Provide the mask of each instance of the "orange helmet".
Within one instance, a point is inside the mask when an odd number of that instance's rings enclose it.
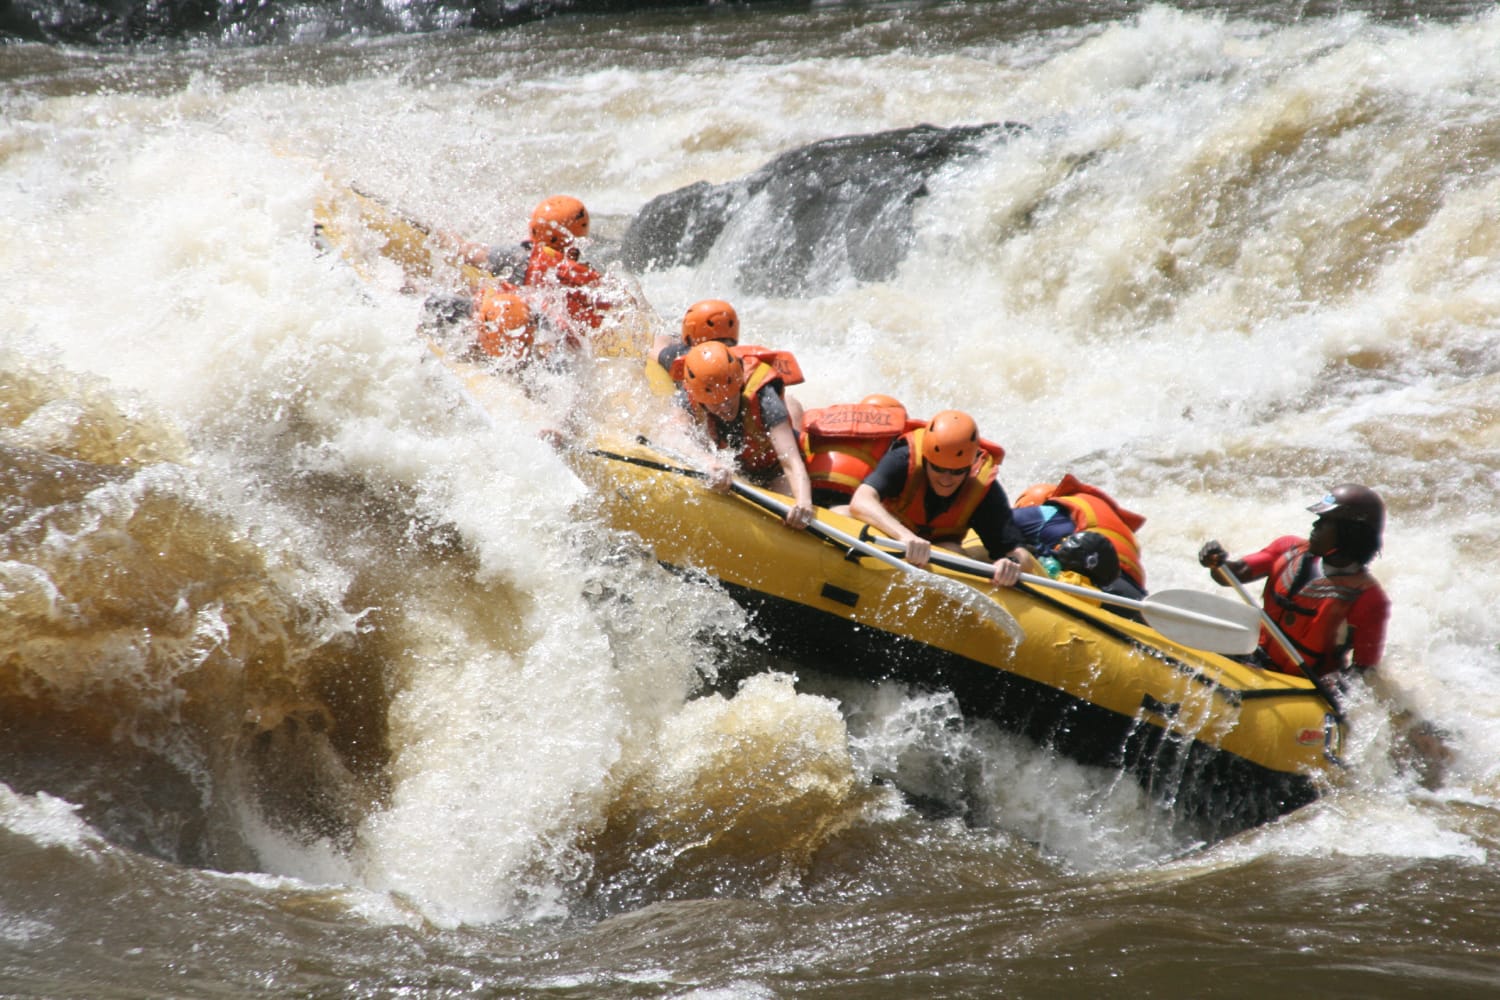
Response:
[[[860,400],[858,405],[882,407],[898,410],[900,414],[900,420],[903,424],[908,418],[908,412],[900,401],[891,396],[883,394],[871,394]]]
[[[954,410],[947,410],[939,413],[930,420],[923,437],[922,458],[925,463],[940,468],[952,469],[967,468],[973,465],[979,450],[979,436],[976,423],[968,414]]]
[[[859,401],[859,405],[891,407],[905,410],[905,406],[892,396],[881,394],[870,394]]]
[[[558,195],[546,198],[535,207],[530,220],[530,235],[533,242],[561,249],[574,241],[588,236],[590,227],[589,212],[579,199],[569,196]]]
[[[697,405],[714,407],[739,394],[744,386],[745,378],[742,362],[723,344],[711,341],[694,346],[685,356],[683,385],[690,401]]]
[[[486,287],[475,304],[473,314],[478,330],[476,341],[480,349],[489,356],[520,358],[533,344],[533,332],[530,309],[525,302],[515,293],[492,287]]]
[[[1016,508],[1038,506],[1050,499],[1055,488],[1055,484],[1041,483],[1030,486],[1015,499],[1012,506]]]
[[[737,344],[739,337],[739,323],[736,311],[730,303],[722,300],[710,299],[696,302],[687,309],[682,322],[682,337],[684,342],[690,345],[705,341],[722,340]]]

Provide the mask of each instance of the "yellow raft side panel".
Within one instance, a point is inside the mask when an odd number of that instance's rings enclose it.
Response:
[[[1045,597],[991,585],[945,571],[1010,612],[1026,632],[1018,646],[968,604],[872,558],[849,561],[840,549],[810,534],[789,531],[775,517],[738,496],[713,494],[695,478],[587,453],[575,458],[575,468],[601,499],[603,512],[614,526],[639,533],[662,563],[701,570],[723,581],[891,633],[1024,677],[1111,711],[1217,747],[1277,772],[1312,773],[1331,768],[1325,750],[1325,709],[1306,680],[1258,670],[1227,658],[1178,646],[1148,626],[1119,617],[1083,599],[1050,591]],[[607,451],[677,465],[652,451],[631,445],[609,446]],[[854,536],[862,525],[821,509],[819,519]],[[826,596],[828,587],[859,596],[855,608]],[[1242,692],[1286,691],[1287,697],[1240,698]]]
[[[427,228],[404,216],[371,197],[346,189],[336,197],[318,205],[315,214],[320,235],[333,246],[362,274],[369,277],[372,258],[382,257],[399,265],[409,282],[430,283],[441,266],[458,273],[460,265],[448,259]],[[477,278],[480,273],[469,267],[466,277]]]

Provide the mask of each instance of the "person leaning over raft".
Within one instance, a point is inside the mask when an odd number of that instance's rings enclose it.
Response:
[[[1066,538],[1081,532],[1097,533],[1108,539],[1115,549],[1119,570],[1118,579],[1113,582],[1111,593],[1141,601],[1146,595],[1146,575],[1142,564],[1141,549],[1136,533],[1145,524],[1146,518],[1125,508],[1104,491],[1079,480],[1071,474],[1066,474],[1055,484],[1037,484],[1021,492],[1013,503],[1015,520],[1026,537],[1030,550],[1040,558],[1051,555]]]
[[[1136,601],[1144,599],[1145,595],[1122,573],[1117,549],[1111,539],[1098,531],[1074,531],[1050,550],[1046,558],[1038,559],[1049,574],[1060,581],[1082,586],[1091,586],[1106,593]],[[1138,611],[1117,605],[1104,605],[1111,613],[1137,621],[1145,621]],[[1026,526],[1018,516],[1018,523],[1024,534]],[[1016,508],[1017,515],[1025,508]]]
[[[520,296],[501,287],[488,286],[481,289],[473,304],[473,337],[464,358],[481,361],[506,371],[519,371],[532,361],[536,324],[528,306]]]
[[[770,365],[758,362],[748,373],[743,362],[722,343],[710,342],[694,346],[684,357],[683,388],[677,399],[681,410],[714,448],[735,452],[734,468],[711,459],[708,464],[709,486],[717,492],[729,492],[736,471],[754,483],[794,497],[783,522],[789,527],[804,530],[813,518],[811,487],[785,403],[778,389],[780,379]]]
[[[999,586],[1013,586],[1031,558],[996,474],[998,463],[993,454],[982,448],[976,422],[965,412],[949,410],[936,414],[925,426],[909,431],[894,442],[867,478],[854,490],[849,513],[906,545],[906,559],[917,567],[928,564],[933,542],[959,552],[965,535],[972,526],[994,563],[992,581]]]
[[[769,364],[778,376],[778,391],[786,404],[794,431],[800,433],[803,423],[803,407],[786,389],[804,381],[800,367],[791,352],[752,345],[741,345],[739,341],[740,323],[737,312],[727,300],[705,299],[694,303],[686,310],[681,324],[680,337],[658,334],[649,350],[647,364],[657,366],[675,383],[680,385],[683,377],[683,359],[690,349],[698,344],[714,342],[722,343],[752,371],[759,362]]]
[[[564,345],[575,350],[587,339],[590,332],[599,328],[611,303],[606,300],[602,273],[581,259],[580,242],[588,237],[592,225],[587,208],[578,198],[556,194],[541,201],[533,210],[528,225],[530,239],[512,247],[497,247],[440,234],[441,241],[455,247],[461,262],[495,277],[508,292],[524,288],[532,312],[543,311],[562,337]],[[548,296],[549,291],[561,297],[553,302]]]
[[[577,262],[580,255],[575,243],[589,236],[591,220],[586,207],[578,198],[565,195],[551,195],[534,206],[528,225],[529,239],[507,246],[466,240],[444,233],[438,235],[445,244],[455,247],[461,262],[516,286],[526,285],[537,274],[546,269],[546,265],[553,256],[569,257]],[[595,270],[585,263],[581,265],[591,271]],[[558,252],[550,255],[549,249]]]
[[[1199,552],[1200,565],[1232,574],[1240,581],[1267,579],[1262,598],[1265,611],[1302,656],[1314,676],[1360,674],[1380,664],[1391,602],[1366,566],[1381,549],[1385,515],[1385,504],[1375,491],[1361,484],[1342,484],[1306,509],[1318,515],[1306,540],[1284,535],[1257,552],[1232,560],[1217,539],[1204,543]],[[1291,674],[1302,674],[1294,661],[1264,627],[1253,659],[1259,666]],[[1229,585],[1216,571],[1215,578],[1221,585]]]
[[[717,299],[704,299],[690,305],[683,316],[679,337],[671,337],[666,334],[658,334],[650,348],[649,359],[671,373],[675,363],[698,343],[719,342],[731,348],[738,345],[740,325],[737,312],[729,302]]]

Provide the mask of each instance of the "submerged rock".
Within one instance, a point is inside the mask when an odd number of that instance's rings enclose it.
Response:
[[[912,212],[915,201],[926,194],[929,177],[952,162],[984,152],[1027,126],[1017,123],[992,123],[949,128],[921,125],[899,130],[826,139],[785,153],[740,180],[716,185],[700,182],[657,197],[644,206],[625,234],[621,253],[626,267],[638,271],[699,263],[722,238],[737,239],[738,285],[747,292],[777,296],[820,293],[848,276],[862,282],[886,281],[895,274],[913,243]]]

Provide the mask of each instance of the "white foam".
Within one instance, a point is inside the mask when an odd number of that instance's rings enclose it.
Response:
[[[987,157],[941,173],[917,206],[917,245],[895,280],[799,301],[737,295],[728,250],[702,265],[643,276],[645,291],[669,319],[706,294],[736,298],[750,338],[797,351],[810,380],[797,391],[812,405],[891,391],[917,415],[961,405],[1010,451],[1001,477],[1012,490],[1073,470],[1149,516],[1142,536],[1153,586],[1208,586],[1192,555],[1208,536],[1240,551],[1306,528],[1305,503],[1337,479],[1375,480],[1392,505],[1386,552],[1375,568],[1395,600],[1386,671],[1403,699],[1456,734],[1453,780],[1478,799],[1493,793],[1500,754],[1494,608],[1500,583],[1482,568],[1500,535],[1494,496],[1497,415],[1486,365],[1500,320],[1493,181],[1462,130],[1493,118],[1496,17],[1450,26],[1379,26],[1354,18],[1270,29],[1156,7],[1109,28],[946,52],[923,51],[710,60],[677,47],[603,67],[588,52],[553,52],[539,73],[532,55],[476,38],[473,73],[440,72],[396,48],[367,51],[371,75],[328,85],[267,82],[253,64],[164,93],[9,97],[0,137],[0,343],[106,379],[123,406],[180,428],[197,486],[265,550],[273,571],[335,630],[356,628],[340,606],[352,574],[320,527],[298,522],[256,490],[256,469],[288,465],[406,497],[419,517],[452,526],[475,563],[473,584],[521,606],[522,650],[499,648],[436,596],[404,609],[391,800],[362,826],[355,858],[323,857],[324,846],[262,844],[270,866],[311,879],[356,877],[452,921],[494,918],[534,904],[576,875],[576,837],[600,826],[625,772],[658,766],[665,784],[707,723],[680,703],[697,662],[692,630],[724,609],[716,597],[671,620],[685,589],[654,577],[640,591],[642,632],[624,644],[584,583],[594,571],[565,556],[579,484],[536,438],[535,410],[518,406],[498,422],[476,413],[412,337],[419,306],[387,268],[368,281],[308,248],[315,205],[350,180],[425,220],[476,236],[509,241],[535,199],[560,188],[583,196],[609,226],[652,196],[690,182],[732,180],[797,144],[851,132],[1017,118],[1034,126]],[[1105,868],[1172,851],[1132,786],[974,735],[994,804],[1033,840],[1081,867]],[[1226,850],[1301,852],[1379,828],[1382,852],[1478,858],[1473,841],[1398,786],[1356,788]],[[947,730],[914,724],[859,746],[870,771],[944,749]],[[7,803],[46,837],[83,835],[68,807]],[[74,418],[61,401],[24,430],[38,446],[65,437]],[[776,706],[792,718],[832,720],[777,688],[726,713]],[[5,576],[33,614],[52,615],[45,583],[22,570]]]

